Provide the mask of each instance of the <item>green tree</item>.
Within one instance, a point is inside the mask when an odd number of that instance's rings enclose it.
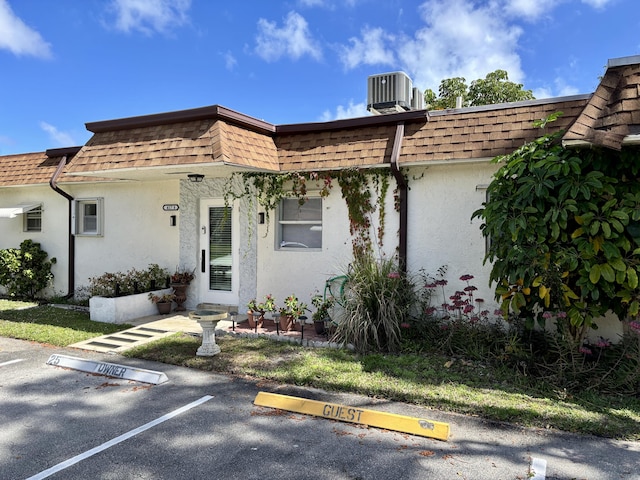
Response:
[[[468,87],[465,78],[461,77],[455,77],[453,78],[443,79],[441,82],[438,90],[439,94],[436,96],[432,90],[428,89],[425,92],[425,103],[428,109],[440,109],[455,108],[457,97],[462,97],[463,101],[463,105],[466,105],[466,100],[468,93]]]
[[[456,77],[442,80],[439,87],[439,94],[437,95],[430,89],[425,90],[424,96],[427,109],[440,109],[455,108],[457,97],[462,97],[462,106],[475,106],[534,99],[532,91],[523,89],[523,84],[518,84],[508,80],[508,72],[499,69],[487,74],[485,78],[472,81],[471,86],[467,86],[465,78],[461,77]]]
[[[595,319],[611,309],[621,319],[638,316],[640,305],[639,273],[640,265],[640,184],[637,180],[640,170],[640,148],[626,147],[619,152],[603,148],[571,149],[563,147],[560,141],[563,131],[558,131],[526,144],[509,155],[498,157],[492,161],[501,165],[488,188],[488,201],[472,215],[483,220],[481,228],[484,236],[491,240],[485,260],[492,262],[490,281],[496,285],[496,299],[502,303],[503,312],[524,316],[531,327],[537,312],[545,311],[560,319],[557,325],[580,343]],[[558,116],[554,115],[537,125],[542,126]],[[542,323],[547,315],[537,315],[538,321]]]

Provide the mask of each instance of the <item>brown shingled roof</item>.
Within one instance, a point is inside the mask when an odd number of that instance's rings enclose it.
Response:
[[[565,129],[574,121],[586,104],[589,97],[585,95],[558,99],[535,100],[515,103],[430,112],[428,122],[423,125],[413,124],[407,125],[399,162],[405,164],[419,162],[478,159],[483,158],[491,158],[511,152],[528,141],[532,141],[542,133],[532,125],[534,121],[545,118],[552,113],[560,111],[564,113],[551,127],[555,129]]]
[[[278,157],[283,170],[289,171],[296,170],[316,170],[374,166],[389,162],[395,129],[395,125],[382,125],[348,129],[313,132],[308,132],[297,134],[281,134],[275,139],[278,147]]]
[[[611,61],[603,78],[592,97],[573,125],[564,136],[563,141],[582,141],[619,150],[622,146],[622,141],[630,132],[630,126],[640,126],[640,67],[638,63],[640,57],[631,57]]]
[[[603,79],[594,94],[438,111],[415,111],[326,122],[276,126],[220,106],[214,106],[144,116],[88,123],[87,128],[95,134],[69,163],[59,181],[84,181],[81,176],[98,175],[119,178],[149,178],[149,173],[156,166],[156,178],[167,173],[182,174],[191,170],[215,175],[228,173],[228,169],[247,168],[269,171],[318,170],[379,166],[389,163],[397,124],[401,122],[405,125],[399,164],[406,165],[493,158],[510,152],[542,134],[532,123],[560,110],[564,114],[547,129],[567,129],[564,140],[580,140],[619,149],[625,136],[640,131],[640,57],[628,57],[611,61]],[[42,153],[1,156],[0,163],[6,173],[0,180],[0,186],[48,183],[59,162]]]
[[[420,116],[414,116],[406,121],[405,134],[399,160],[401,164],[435,161],[464,160],[489,158],[508,153],[539,136],[541,132],[532,125],[534,121],[542,119],[555,112],[562,111],[563,115],[553,124],[553,129],[564,129],[571,125],[587,103],[589,96],[584,95],[560,99],[537,100],[507,104],[429,112]],[[276,137],[279,158],[282,170],[309,170],[380,166],[389,162],[395,134],[395,125],[386,119],[383,125],[368,124],[339,130],[323,130],[319,125],[315,131],[304,130],[300,133],[278,133]]]
[[[0,156],[0,168],[3,173],[0,177],[0,187],[22,186],[33,185],[44,185],[48,184],[61,160],[63,156],[55,156],[49,157],[46,152],[31,153]],[[63,174],[59,179],[59,183],[68,182],[95,181],[95,178],[66,176]]]
[[[96,133],[79,152],[66,172],[72,174],[103,172],[152,167],[200,166],[218,163],[239,166],[266,169],[278,169],[275,145],[268,129],[248,122],[244,124],[219,114],[211,108],[205,109],[196,109],[193,119],[181,111],[179,116],[168,114],[106,122],[112,129],[107,128],[104,124],[89,124]],[[151,118],[149,125],[145,124],[145,118]],[[203,118],[207,112],[213,117]],[[165,119],[171,123],[162,123],[160,119]]]

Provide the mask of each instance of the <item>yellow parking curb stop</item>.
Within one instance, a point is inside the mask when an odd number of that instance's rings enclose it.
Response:
[[[358,408],[295,397],[264,392],[259,392],[254,401],[255,405],[274,408],[322,417],[329,419],[337,420],[391,430],[447,441],[450,433],[449,424],[425,419],[366,409]]]

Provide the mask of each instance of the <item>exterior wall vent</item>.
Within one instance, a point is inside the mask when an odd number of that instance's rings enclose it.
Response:
[[[392,72],[388,73],[373,75],[368,77],[368,87],[367,110],[375,114],[381,114],[401,112],[413,109],[414,100],[417,105],[418,99],[414,99],[416,90],[420,94],[417,96],[421,99],[422,95],[417,88],[413,88],[411,79],[403,72]]]

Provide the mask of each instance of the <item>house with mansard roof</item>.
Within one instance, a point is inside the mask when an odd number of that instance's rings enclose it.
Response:
[[[615,149],[640,141],[640,56],[612,60],[594,94],[437,111],[413,110],[331,122],[276,125],[218,106],[87,123],[93,137],[82,147],[0,157],[3,173],[0,182],[0,248],[16,247],[27,237],[39,242],[51,257],[55,257],[53,293],[71,293],[88,284],[88,279],[103,273],[139,268],[155,263],[172,270],[177,266],[195,270],[196,277],[189,287],[187,308],[204,302],[239,306],[241,310],[249,299],[270,293],[280,300],[293,292],[304,300],[323,287],[326,279],[344,270],[352,254],[347,208],[336,185],[325,199],[310,192],[302,218],[296,202],[284,201],[268,219],[252,199],[242,199],[226,207],[222,195],[233,172],[332,171],[351,168],[387,168],[399,172],[386,200],[386,232],[380,254],[392,255],[399,251],[409,271],[423,270],[432,273],[445,264],[451,279],[472,273],[481,298],[494,298],[488,283],[490,265],[482,265],[486,247],[477,220],[471,221],[471,215],[485,201],[485,189],[497,167],[490,159],[510,152],[543,133],[532,123],[560,110],[564,114],[547,128],[565,130],[564,142],[575,147],[598,145]],[[232,220],[220,231],[221,217]],[[400,211],[396,211],[394,194],[400,197]]]

